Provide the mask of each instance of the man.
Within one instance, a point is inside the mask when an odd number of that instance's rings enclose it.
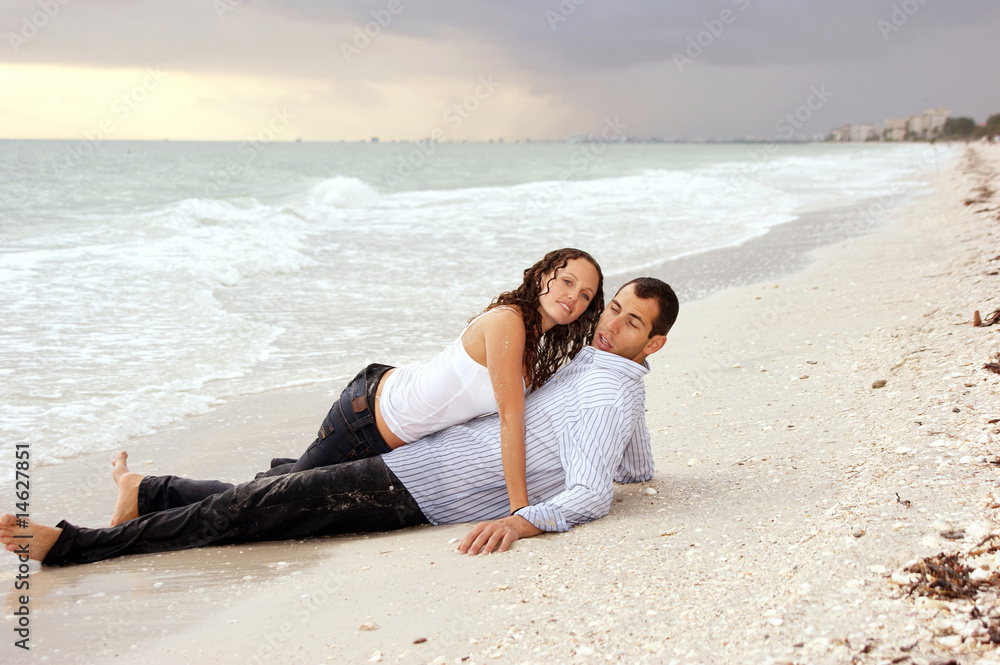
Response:
[[[662,348],[678,313],[677,299],[669,285],[653,278],[638,278],[622,287],[601,316],[593,343],[526,401],[527,485],[532,504],[507,517],[507,498],[500,455],[498,418],[484,417],[443,431],[382,456],[255,480],[235,486],[208,484],[203,500],[185,505],[172,505],[169,493],[149,488],[136,496],[139,517],[110,528],[88,529],[62,522],[51,528],[5,514],[0,518],[0,540],[8,550],[51,565],[91,562],[122,555],[176,550],[202,546],[403,528],[420,524],[461,523],[484,519],[463,540],[458,550],[472,554],[506,550],[515,540],[549,531],[562,531],[607,514],[613,498],[613,482],[641,482],[653,476],[653,460],[644,417],[644,376],[649,370],[646,357]]]

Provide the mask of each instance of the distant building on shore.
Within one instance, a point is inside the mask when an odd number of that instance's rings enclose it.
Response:
[[[850,124],[831,130],[827,140],[837,142],[896,141],[925,140],[936,138],[940,133],[951,112],[947,108],[939,107],[918,115],[914,115],[901,119],[886,119],[881,128],[874,124],[862,123]]]
[[[908,123],[908,119],[886,119],[883,126],[882,139],[888,141],[902,141],[906,139]]]
[[[864,142],[878,139],[878,129],[876,125],[867,123],[856,123],[843,126],[830,131],[829,141],[840,142]]]
[[[939,107],[935,109],[929,110],[919,115],[909,116],[904,119],[886,119],[884,128],[891,129],[888,136],[884,130],[883,140],[924,140],[935,138],[941,131],[950,114],[949,110],[943,107]]]

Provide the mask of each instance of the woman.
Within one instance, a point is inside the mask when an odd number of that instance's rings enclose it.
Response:
[[[524,272],[523,282],[517,289],[501,294],[484,312],[473,319],[459,337],[432,361],[396,368],[373,363],[356,376],[330,410],[314,442],[291,468],[293,472],[381,454],[437,431],[488,413],[498,412],[501,425],[501,454],[512,514],[529,504],[525,479],[524,394],[543,385],[559,367],[576,355],[590,340],[603,307],[603,276],[597,262],[585,251],[569,248],[551,252]]]

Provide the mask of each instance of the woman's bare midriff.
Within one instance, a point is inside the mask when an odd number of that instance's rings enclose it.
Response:
[[[376,392],[375,409],[375,417],[377,429],[390,449],[395,449],[406,443],[390,430],[383,417],[381,411],[380,399],[387,377],[396,370],[392,369],[385,373],[381,378]]]

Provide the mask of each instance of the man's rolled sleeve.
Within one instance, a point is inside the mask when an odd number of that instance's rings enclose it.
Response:
[[[564,516],[553,506],[545,504],[530,505],[516,512],[516,514],[524,518],[537,528],[546,531],[553,531],[562,532],[570,530],[571,526],[567,522]]]

